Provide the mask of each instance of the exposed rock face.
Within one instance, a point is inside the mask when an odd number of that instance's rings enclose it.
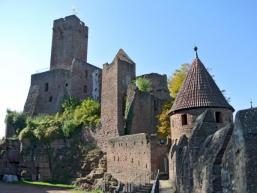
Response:
[[[86,190],[90,190],[94,189],[103,188],[101,187],[103,184],[103,179],[105,174],[107,170],[107,163],[106,156],[103,156],[100,160],[99,158],[98,166],[94,168],[96,169],[91,170],[91,171],[86,177],[82,177],[77,179],[76,180],[75,184],[82,189]],[[93,156],[92,159],[95,159]]]
[[[14,175],[30,180],[53,181],[67,183],[79,177],[88,176],[95,168],[99,168],[96,173],[106,172],[106,164],[103,160],[98,167],[99,160],[103,159],[103,152],[96,147],[91,141],[90,143],[83,141],[79,136],[75,136],[71,139],[56,139],[50,143],[44,142],[35,142],[28,139],[22,140],[23,141],[6,139],[3,143],[0,144],[0,176],[7,175]]]
[[[17,176],[18,174],[18,166],[21,160],[20,151],[20,142],[17,140],[7,139],[0,141],[0,176],[3,177],[3,175],[10,175]]]

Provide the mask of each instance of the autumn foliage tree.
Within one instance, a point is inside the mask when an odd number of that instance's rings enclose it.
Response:
[[[168,82],[168,86],[171,96],[171,97],[176,98],[176,94],[177,95],[179,91],[181,86],[182,86],[184,80],[190,68],[190,64],[182,64],[180,68],[175,71],[172,76],[169,80]]]
[[[176,70],[172,76],[168,81],[168,86],[172,100],[170,101],[166,101],[163,105],[161,114],[157,116],[158,120],[158,133],[161,137],[165,137],[170,136],[170,122],[169,111],[181,87],[188,72],[190,68],[190,65],[188,64],[182,64],[179,69]]]

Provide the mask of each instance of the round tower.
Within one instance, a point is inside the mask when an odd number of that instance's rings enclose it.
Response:
[[[196,118],[204,112],[205,110],[210,109],[212,113],[217,124],[217,129],[221,128],[227,124],[233,122],[233,113],[234,109],[227,101],[211,76],[201,61],[198,57],[197,52],[197,48],[195,48],[196,53],[196,57],[193,61],[191,67],[179,92],[170,111],[171,135],[172,144],[173,143],[179,140],[181,136],[185,135],[188,137],[190,136],[194,127],[196,123]]]

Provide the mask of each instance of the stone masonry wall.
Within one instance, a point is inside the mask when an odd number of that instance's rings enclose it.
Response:
[[[24,112],[32,115],[43,114],[51,114],[55,113],[59,111],[64,100],[66,98],[70,96],[74,97],[80,100],[84,99],[88,97],[100,100],[101,86],[101,69],[94,66],[86,63],[80,60],[74,59],[71,67],[71,71],[63,69],[55,69],[45,72],[31,75],[31,84],[28,96],[24,108]]]
[[[257,108],[250,109],[244,110],[239,111],[236,115],[235,125],[231,140],[224,154],[222,161],[222,182],[223,191],[237,193],[241,192],[252,193],[256,192],[257,188],[257,180],[256,176],[257,172],[257,157],[256,159],[257,151]]]
[[[80,21],[78,17],[74,15],[73,15],[55,20],[53,26],[52,46],[51,57],[51,62],[50,69],[61,68],[65,69],[69,69],[72,63],[73,58],[77,58],[87,62],[87,56],[88,34],[88,27],[81,21]]]
[[[77,59],[74,59],[72,63],[71,72],[72,73],[71,78],[71,85],[69,88],[70,92],[69,93],[70,96],[73,96],[81,100],[86,98],[88,97],[92,98],[96,100],[100,100],[101,86],[101,76],[102,70],[90,64],[86,63],[81,60]]]
[[[124,183],[128,182],[132,182],[140,180],[146,180],[145,178],[149,179],[151,172],[151,147],[150,140],[146,134],[138,134],[134,135],[128,135],[120,137],[113,138],[109,140],[107,154],[107,172],[111,173],[116,179]]]
[[[234,125],[228,123],[225,127],[219,128],[216,125],[215,118],[211,112],[211,111],[206,112],[197,118],[196,125],[192,130],[192,134],[188,137],[184,135],[180,138],[178,142],[174,144],[171,150],[170,178],[176,187],[178,193],[243,193],[256,193],[256,171],[257,161],[256,156],[257,152],[256,147],[257,143],[256,134],[255,136],[257,125],[257,108],[240,111],[237,113],[235,123]]]
[[[129,182],[139,183],[148,182],[156,176],[158,169],[163,173],[165,173],[165,169],[167,165],[163,164],[168,160],[165,160],[166,150],[166,145],[161,145],[156,136],[152,136],[142,133],[141,134],[127,135],[110,139],[108,143],[107,158],[107,168],[108,172],[112,174],[116,179],[124,183]]]
[[[171,100],[170,94],[167,85],[167,76],[165,75],[161,75],[157,73],[151,73],[149,74],[145,74],[138,77],[143,77],[148,79],[150,81],[151,85],[151,89],[150,94],[151,94],[158,98],[162,100]]]
[[[156,116],[161,112],[162,104],[163,101],[150,94],[146,92],[142,92],[138,90],[135,90],[134,98],[133,103],[132,103],[130,108],[131,108],[126,122],[127,126],[127,133],[129,134],[144,133],[153,134],[157,133],[157,127],[158,121]]]
[[[103,131],[103,135],[105,135],[106,143],[110,138],[121,135],[125,135],[124,122],[124,117],[126,97],[127,88],[130,83],[135,77],[135,63],[128,59],[123,50],[120,50],[111,64],[106,64],[103,66],[102,77],[102,82],[101,105],[101,122]]]
[[[188,138],[191,135],[193,127],[196,125],[196,118],[206,110],[206,108],[198,108],[200,109],[195,109],[183,110],[178,112],[170,117],[171,129],[171,136],[172,142],[178,141],[181,136],[185,134]],[[227,109],[217,108],[208,108],[212,110],[214,116],[215,112],[221,112],[221,115],[222,119],[221,123],[217,123],[217,127],[220,128],[224,127],[226,124],[234,122],[233,121],[233,116],[231,111]],[[182,125],[182,115],[185,114],[187,115],[187,123],[186,125]]]
[[[31,88],[37,87],[38,89],[37,93],[35,96],[33,93],[33,89],[31,89],[24,107],[24,111],[25,113],[29,113],[33,115],[42,114],[52,114],[57,112],[60,108],[64,98],[65,97],[69,96],[68,90],[68,86],[70,85],[71,72],[67,70],[61,69],[56,69],[54,70],[53,70],[41,73],[35,74],[31,76]],[[31,104],[31,102],[33,102],[36,101],[36,103]]]

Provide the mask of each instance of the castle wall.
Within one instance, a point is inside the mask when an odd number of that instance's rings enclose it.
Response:
[[[235,123],[233,134],[228,147],[224,153],[224,157],[222,159],[222,181],[223,191],[239,193],[239,192],[243,192],[252,193],[256,192],[257,186],[257,180],[256,176],[257,172],[257,157],[256,159],[257,151],[257,134],[257,108],[251,108],[253,109],[242,110],[237,113]]]
[[[92,98],[96,100],[100,100],[101,86],[101,76],[102,70],[90,64],[83,62],[82,60],[74,59],[72,64],[71,71],[72,75],[71,78],[70,95],[75,97],[81,100],[84,99],[88,97]]]
[[[87,63],[87,56],[88,34],[88,27],[84,23],[80,21],[78,17],[73,15],[63,18],[61,18],[54,21],[53,28],[52,44],[51,59],[50,69],[60,68],[69,69],[71,66],[73,58],[77,58]]]
[[[148,79],[150,81],[151,85],[151,89],[150,93],[156,97],[162,100],[171,100],[170,93],[167,86],[167,76],[165,75],[161,75],[157,73],[151,73],[149,74],[145,74],[138,77],[143,77]]]
[[[139,183],[140,182],[148,182],[156,176],[158,168],[163,173],[165,172],[166,166],[164,166],[166,153],[166,146],[160,144],[156,136],[152,136],[142,133],[141,134],[127,135],[110,139],[108,143],[107,160],[107,171],[112,174],[115,178],[124,183],[129,182]]]
[[[52,114],[57,112],[60,108],[64,98],[69,95],[69,88],[71,77],[71,72],[67,70],[61,69],[57,69],[55,70],[48,71],[43,73],[33,74],[31,77],[31,82],[30,91],[28,95],[30,97],[28,97],[24,107],[24,112],[27,113],[34,115],[41,114]],[[33,94],[33,88],[37,87],[37,94]],[[32,111],[30,110],[33,109]]]
[[[101,69],[94,66],[86,63],[80,60],[74,59],[71,67],[71,71],[63,69],[55,69],[45,72],[31,75],[31,84],[29,92],[26,103],[24,107],[24,112],[32,115],[43,114],[52,114],[58,112],[64,99],[70,96],[74,97],[80,100],[84,99],[88,97],[100,100],[101,86]]]
[[[126,123],[126,129],[125,133],[128,134],[144,133],[153,134],[157,133],[157,129],[158,121],[157,117],[161,112],[163,103],[167,101],[171,100],[167,86],[167,79],[166,75],[160,75],[156,73],[150,73],[152,74],[147,74],[140,76],[145,78],[149,80],[151,85],[151,90],[148,92],[143,92],[139,90],[134,83],[130,84],[127,90],[126,107],[125,113]]]
[[[146,92],[142,92],[138,90],[135,90],[134,98],[132,103],[130,109],[126,123],[126,132],[129,134],[144,133],[153,134],[157,133],[157,127],[158,121],[156,116],[161,112],[162,104],[162,100],[161,100]]]
[[[256,192],[256,169],[257,161],[256,156],[257,152],[256,149],[257,141],[256,137],[257,119],[257,108],[239,111],[236,116],[235,124],[228,124],[224,127],[220,128],[216,126],[215,118],[211,111],[206,112],[198,117],[195,127],[190,137],[182,136],[176,144],[174,144],[171,150],[170,178],[176,187],[178,193],[218,193],[222,192],[231,193],[252,193]]]
[[[177,142],[181,136],[185,134],[188,137],[190,137],[192,130],[195,125],[196,121],[196,118],[201,114],[207,109],[211,109],[213,113],[214,117],[215,112],[221,112],[221,115],[222,119],[221,123],[217,123],[217,127],[220,128],[224,127],[226,124],[231,123],[232,123],[233,119],[233,115],[231,111],[231,110],[219,108],[198,108],[196,109],[181,110],[175,114],[171,115],[170,119],[171,127],[171,137],[173,144],[176,140]],[[182,115],[185,114],[187,115],[187,123],[186,125],[182,125]]]
[[[6,139],[1,141],[0,142],[0,177],[6,174],[9,175],[19,175],[18,165],[20,162],[20,153],[19,155],[20,142],[17,140],[10,139]]]
[[[135,64],[126,60],[120,59],[123,52],[119,51],[119,52],[114,60],[111,64],[106,64],[103,66],[102,77],[102,82],[101,105],[101,120],[103,132],[106,138],[106,143],[109,138],[125,134],[124,123],[124,118],[126,97],[127,89],[129,84],[135,77]]]

